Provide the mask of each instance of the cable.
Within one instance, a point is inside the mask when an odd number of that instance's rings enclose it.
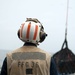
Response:
[[[69,8],[69,0],[67,0],[67,8],[66,19],[66,24],[65,35],[65,39],[67,39],[67,32],[68,20],[68,14],[69,10],[68,12]]]
[[[68,14],[69,4],[69,0],[67,0],[67,7],[66,18],[66,22],[65,26],[66,24],[65,33],[65,39],[61,49],[63,49],[63,48],[65,44],[67,49],[68,47],[67,36],[67,32],[68,20]]]

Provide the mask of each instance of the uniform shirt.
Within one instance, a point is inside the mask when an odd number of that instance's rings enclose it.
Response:
[[[50,75],[58,75],[57,72],[56,66],[53,58],[51,58],[50,66],[51,64],[50,69]],[[6,59],[4,59],[1,71],[1,75],[7,75],[7,57],[4,58]],[[31,46],[29,45],[36,46],[35,44],[27,43],[23,45],[27,46]]]

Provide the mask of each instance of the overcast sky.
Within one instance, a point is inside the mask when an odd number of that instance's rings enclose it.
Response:
[[[39,19],[42,23],[44,27],[45,31],[48,35],[48,36],[43,43],[40,43],[39,47],[49,52],[55,53],[56,52],[60,50],[64,41],[65,37],[65,29],[66,25],[65,27],[66,20],[67,4],[67,0],[0,0],[0,50],[13,50],[18,48],[22,46],[23,44],[24,43],[20,41],[17,36],[17,31],[19,28],[22,22],[23,22],[27,19],[25,18],[35,18]],[[69,10],[68,15],[69,13],[68,18],[68,32],[67,37],[69,49],[71,49],[75,54],[75,0],[69,0]]]

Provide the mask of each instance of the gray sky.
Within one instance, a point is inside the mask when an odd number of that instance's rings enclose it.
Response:
[[[19,28],[22,22],[23,22],[27,19],[26,18],[30,17],[39,19],[42,23],[45,29],[45,31],[48,35],[48,36],[44,42],[39,45],[39,47],[49,52],[55,53],[56,52],[60,50],[65,38],[65,30],[66,16],[67,0],[0,0],[0,49],[3,50],[13,50],[17,48],[22,46],[23,44],[24,43],[20,41],[17,36],[17,31]],[[68,20],[68,32],[67,36],[69,49],[71,49],[75,54],[75,28],[74,30],[75,26],[75,0],[69,0],[69,11],[68,15],[69,13]]]

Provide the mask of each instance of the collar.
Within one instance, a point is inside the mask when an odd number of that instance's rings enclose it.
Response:
[[[23,46],[36,46],[37,48],[37,45],[33,43],[27,42],[26,43],[25,42]]]

